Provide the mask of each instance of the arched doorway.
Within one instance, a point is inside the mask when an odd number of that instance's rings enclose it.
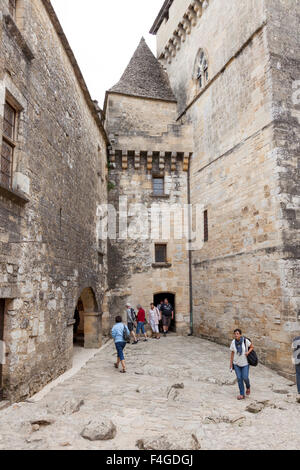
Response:
[[[74,312],[73,340],[73,344],[79,347],[83,347],[87,349],[96,349],[102,346],[102,332],[101,315],[99,311],[94,292],[92,288],[85,288],[81,293],[77,301]]]
[[[154,305],[157,306],[163,301],[168,298],[169,303],[173,306],[174,312],[174,318],[171,324],[170,331],[176,332],[176,298],[175,294],[168,292],[162,292],[164,293],[160,293],[154,294],[153,299]]]

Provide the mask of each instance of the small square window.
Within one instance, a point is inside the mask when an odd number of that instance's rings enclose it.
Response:
[[[153,195],[158,196],[163,196],[164,194],[164,178],[162,177],[153,177]]]
[[[167,245],[165,244],[156,244],[155,247],[155,262],[158,263],[166,263],[167,261]]]

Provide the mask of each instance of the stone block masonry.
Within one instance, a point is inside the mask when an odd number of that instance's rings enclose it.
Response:
[[[80,295],[88,318],[86,346],[97,347],[101,344],[101,323],[102,303],[106,282],[106,254],[99,265],[99,245],[96,231],[97,221],[97,205],[107,200],[106,161],[107,139],[99,117],[89,96],[79,69],[50,3],[37,0],[17,2],[21,8],[14,19],[9,13],[7,0],[1,0],[0,41],[1,50],[0,73],[0,137],[2,141],[4,103],[8,100],[17,112],[17,118],[11,184],[8,189],[1,184],[0,197],[0,298],[5,300],[4,336],[7,354],[2,370],[3,397],[13,400],[28,397],[69,368],[72,364],[74,311]]]

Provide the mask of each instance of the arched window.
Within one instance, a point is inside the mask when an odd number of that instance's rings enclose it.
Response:
[[[197,55],[195,66],[195,79],[198,81],[200,88],[203,88],[208,81],[209,76],[208,73],[208,63],[206,55],[203,49],[200,49]]]

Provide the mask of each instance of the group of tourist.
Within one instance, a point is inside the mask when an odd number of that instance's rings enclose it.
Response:
[[[126,304],[127,325],[123,323],[122,317],[118,315],[115,319],[116,323],[112,329],[112,336],[116,346],[118,357],[115,366],[118,370],[120,362],[122,366],[122,373],[126,373],[126,368],[124,354],[124,349],[131,336],[133,339],[133,344],[137,344],[140,340],[141,333],[143,336],[146,343],[148,339],[145,328],[147,320],[152,330],[152,338],[156,339],[160,339],[160,329],[161,327],[165,338],[170,330],[171,323],[174,318],[174,310],[167,298],[157,306],[153,303],[150,304],[150,308],[148,312],[148,318],[146,321],[146,313],[140,304],[137,307],[137,314],[130,304]]]
[[[257,358],[252,341],[242,335],[241,329],[234,330],[234,338],[230,347],[231,354],[230,359],[230,367],[231,373],[234,369],[237,378],[239,390],[238,400],[243,400],[251,394],[251,389],[249,375],[250,365],[257,365]],[[116,317],[116,323],[112,330],[112,336],[115,342],[118,357],[115,366],[118,370],[121,361],[122,367],[121,373],[126,373],[126,368],[124,354],[124,349],[131,336],[133,337],[133,344],[138,344],[141,332],[144,336],[144,341],[147,341],[147,336],[145,330],[146,315],[144,309],[138,304],[138,312],[136,316],[133,308],[127,303],[127,325],[123,323],[120,316]],[[151,303],[148,315],[148,321],[151,327],[154,338],[160,339],[159,327],[161,321],[165,337],[168,333],[174,314],[173,307],[169,303],[167,298],[157,306]],[[298,392],[297,402],[300,403],[300,335],[293,340],[292,348],[293,350],[293,359],[296,369],[297,388]],[[136,327],[136,333],[133,331]]]

